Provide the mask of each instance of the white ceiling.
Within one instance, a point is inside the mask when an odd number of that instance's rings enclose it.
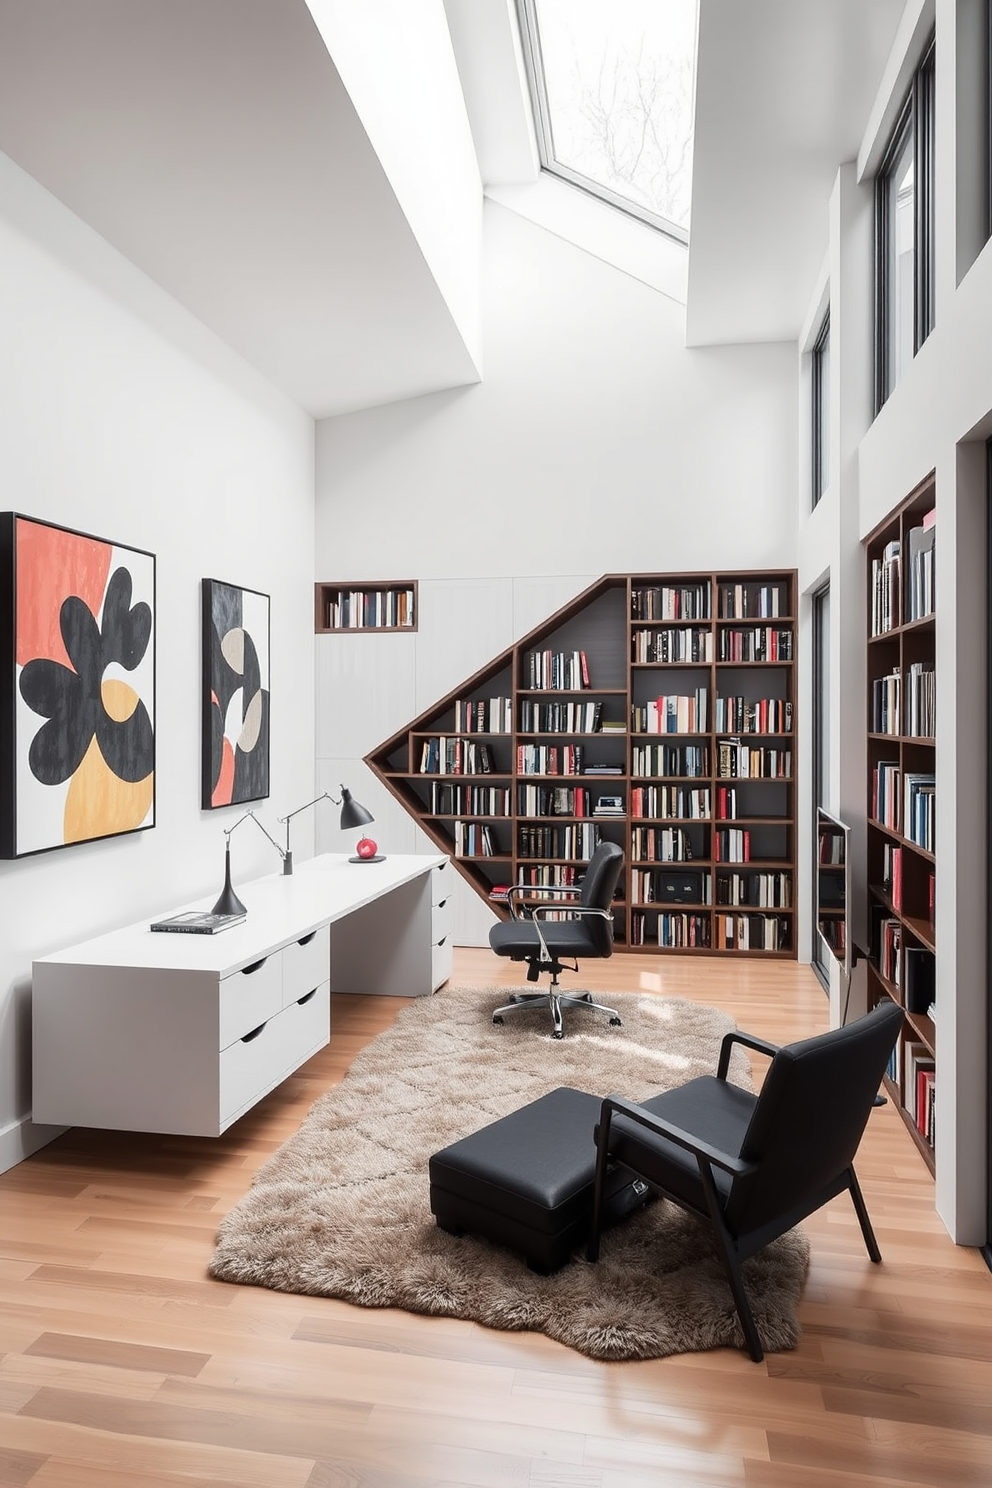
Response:
[[[829,197],[839,163],[855,160],[906,0],[705,0],[701,0],[687,311],[687,343],[795,340],[800,333],[826,250]]]
[[[478,373],[303,0],[0,0],[0,148],[310,413],[320,417],[477,380]]]
[[[303,0],[0,0],[0,148],[307,410],[319,417],[478,380],[474,364]],[[827,200],[838,161],[855,158],[904,0],[702,0],[687,321],[689,342],[796,339],[825,250]],[[511,39],[512,0],[446,0],[484,182],[533,177],[533,153]]]

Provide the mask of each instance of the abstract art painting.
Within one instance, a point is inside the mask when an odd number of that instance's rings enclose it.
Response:
[[[0,649],[4,670],[0,708],[0,767],[4,773],[0,801],[0,856],[12,858],[153,827],[155,820],[155,557],[150,553],[16,513],[0,513]]]
[[[203,695],[202,738],[202,808],[208,809],[266,798],[269,793],[269,644],[269,595],[211,579],[202,580]]]

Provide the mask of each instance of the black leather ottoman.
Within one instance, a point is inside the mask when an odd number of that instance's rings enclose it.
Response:
[[[548,1273],[561,1267],[584,1242],[590,1225],[596,1152],[592,1134],[600,1116],[601,1098],[567,1087],[561,1087],[431,1156],[429,1163],[431,1208],[441,1228],[458,1236],[469,1231],[522,1253],[533,1270]],[[648,1188],[628,1170],[618,1165],[610,1174],[608,1220],[612,1223],[648,1198]]]

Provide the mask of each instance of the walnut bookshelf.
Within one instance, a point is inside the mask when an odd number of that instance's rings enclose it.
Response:
[[[936,1079],[936,946],[933,911],[936,883],[934,844],[935,768],[934,710],[935,658],[935,614],[933,576],[935,520],[935,481],[931,474],[865,540],[868,593],[867,684],[867,760],[868,980],[869,1006],[887,997],[902,1006],[906,1019],[885,1082],[928,1165],[934,1170],[933,1108]]]
[[[626,864],[615,906],[616,947],[702,954],[743,954],[795,959],[796,803],[795,571],[606,575],[365,757],[366,763],[501,917],[508,884],[563,887],[576,883],[601,836],[622,845]]]

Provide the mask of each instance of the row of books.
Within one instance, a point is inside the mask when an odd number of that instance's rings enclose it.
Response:
[[[414,593],[413,589],[397,589],[375,590],[356,589],[337,591],[327,602],[326,624],[331,629],[378,628],[412,628],[415,620]]]
[[[874,820],[894,831],[900,831],[900,817],[901,771],[897,761],[881,761],[872,770],[871,815]]]
[[[558,775],[571,776],[583,774],[584,748],[580,745],[546,746],[541,745],[519,744],[516,753],[516,774],[521,775]]]
[[[490,828],[485,824],[458,821],[454,822],[454,845],[456,858],[487,857],[499,855],[499,849]]]
[[[565,858],[586,861],[590,859],[600,839],[600,828],[592,822],[579,822],[569,825],[561,825],[553,827],[537,826],[518,827],[518,855],[523,858]]]
[[[903,731],[907,736],[933,738],[935,731],[936,703],[935,672],[933,666],[914,662],[907,673],[905,702],[905,721],[901,700],[901,673],[899,667],[872,682],[871,731],[896,735]]]
[[[719,740],[717,747],[717,775],[721,778],[772,779],[786,780],[792,777],[792,749],[771,748],[745,744],[738,739]]]
[[[709,787],[692,788],[673,785],[665,785],[656,787],[633,789],[631,793],[631,816],[694,820],[709,820],[711,813],[711,795]],[[647,809],[635,809],[635,797],[639,806]]]
[[[751,834],[748,829],[734,828],[717,828],[713,834],[713,856],[715,861],[742,863],[750,862],[751,844]]]
[[[871,691],[871,717],[870,728],[872,732],[898,735],[901,730],[901,675],[898,667],[890,673],[872,680]]]
[[[724,949],[781,951],[788,950],[790,943],[789,921],[783,917],[754,913],[738,914],[716,914],[715,919],[716,946]]]
[[[526,887],[561,888],[575,888],[582,871],[571,864],[536,864],[531,866],[518,868],[517,884]]]
[[[906,621],[912,621],[920,619],[933,613],[935,609],[935,530],[936,510],[932,509],[923,517],[922,524],[909,530],[906,535],[905,589],[906,597]]]
[[[718,614],[720,618],[740,619],[755,618],[776,618],[786,613],[783,607],[781,586],[736,582],[718,585]]]
[[[524,685],[536,690],[572,690],[589,689],[590,683],[587,655],[583,649],[569,652],[546,650],[529,653],[525,659],[524,672]]]
[[[662,947],[675,949],[694,948],[707,948],[711,945],[710,915],[681,911],[662,911],[656,912],[635,911],[631,913],[630,944],[635,946],[647,944],[650,938]]]
[[[718,633],[717,657],[720,662],[770,662],[791,661],[793,657],[793,634],[791,629],[765,626],[746,629],[734,629],[722,628]]]
[[[935,851],[935,777],[932,773],[914,772],[904,772],[904,800],[903,835],[918,846],[931,853]]]
[[[430,812],[434,815],[462,815],[508,817],[511,813],[511,795],[509,787],[464,786],[432,781],[430,789]]]
[[[691,861],[693,857],[692,843],[687,832],[678,827],[633,827],[631,831],[631,856],[633,862],[682,862]]]
[[[642,777],[679,777],[692,778],[707,777],[709,773],[709,750],[707,745],[644,745],[634,744],[632,750],[632,766],[634,775]]]
[[[731,697],[718,697],[716,701],[716,731],[731,733],[789,733],[792,729],[793,706],[791,702],[774,698],[751,700],[741,696]]]
[[[510,697],[496,697],[491,699],[460,700],[454,703],[454,728],[455,732],[508,733],[513,732],[513,703]]]
[[[587,817],[590,813],[590,792],[584,787],[549,787],[528,784],[517,787],[518,814],[528,817],[564,816],[569,817]]]
[[[664,695],[650,700],[644,705],[634,705],[631,710],[632,716],[631,725],[633,732],[650,734],[669,733],[705,733],[708,728],[708,690],[701,686],[689,694]]]
[[[709,629],[691,626],[658,630],[636,630],[632,636],[632,662],[639,664],[711,663],[713,657],[713,636]]]
[[[732,820],[738,817],[738,809],[737,790],[734,786],[729,787],[721,785],[717,787],[715,795],[716,818],[722,820]]]
[[[492,751],[487,744],[459,737],[435,736],[424,741],[421,752],[420,773],[427,774],[459,775],[466,774],[488,774],[494,771]]]
[[[904,1105],[921,1137],[932,1146],[935,1140],[935,1060],[933,1054],[922,1041],[907,1039],[903,1048],[904,1071]]]
[[[644,904],[662,902],[671,903],[674,896],[666,882],[671,876],[657,869],[641,869],[633,868],[631,874],[631,897],[633,902]],[[712,881],[710,873],[695,873],[681,877],[691,880],[688,893],[679,894],[679,903],[693,902],[709,905],[712,901]]]
[[[917,661],[910,666],[906,680],[906,734],[914,737],[933,738],[935,734],[936,716],[936,683],[934,666]]]
[[[603,720],[603,702],[575,702],[538,703],[523,699],[521,706],[521,731],[533,733],[591,733],[599,730]]]
[[[709,582],[678,586],[664,585],[633,588],[631,596],[631,620],[638,621],[697,619],[707,619],[711,617],[711,595]]]
[[[871,636],[877,636],[889,632],[899,624],[900,544],[899,539],[893,539],[885,545],[881,556],[872,560],[871,583]]]
[[[793,904],[793,882],[791,873],[780,871],[768,871],[747,874],[735,873],[718,873],[716,880],[716,901],[718,905],[741,906],[753,906],[761,908],[791,908]]]

